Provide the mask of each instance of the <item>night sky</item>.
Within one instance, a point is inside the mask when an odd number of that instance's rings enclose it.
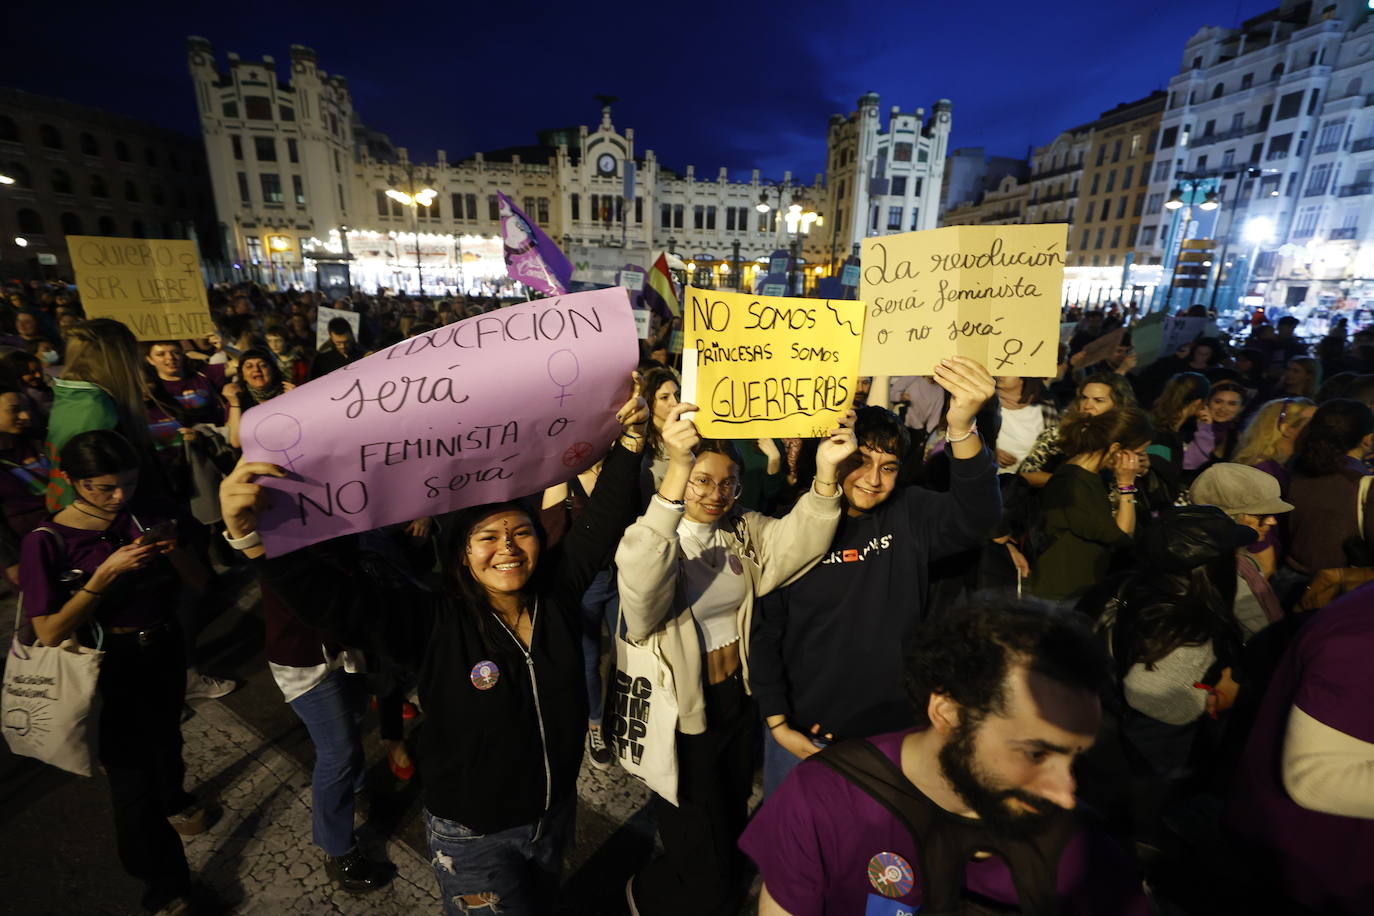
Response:
[[[293,42],[316,48],[322,70],[347,76],[362,119],[425,162],[443,147],[453,161],[480,150],[533,143],[538,129],[599,122],[598,93],[616,95],[615,124],[635,129],[638,154],[651,147],[670,168],[694,164],[701,175],[727,165],[737,176],[756,166],[775,178],[788,168],[805,179],[823,170],[828,117],[852,110],[859,95],[870,90],[907,111],[945,96],[953,101],[952,148],[982,145],[995,154],[1017,156],[1113,106],[1165,86],[1179,65],[1184,42],[1202,25],[1228,26],[1278,5],[1276,0],[1176,0],[1147,4],[1074,0],[1057,4],[912,0],[837,3],[785,0],[766,5],[743,2],[555,4],[535,15],[525,3],[113,3],[7,0],[0,25],[0,83],[199,133],[184,49],[187,34],[208,37],[222,66],[229,50],[248,60],[271,54],[285,75]]]

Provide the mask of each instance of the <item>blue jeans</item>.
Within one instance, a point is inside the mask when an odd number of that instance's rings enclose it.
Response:
[[[573,830],[576,799],[570,798],[558,804],[537,824],[524,825],[481,836],[462,824],[424,812],[433,866],[446,914],[461,914],[480,911],[484,914],[515,916],[540,916],[553,912],[564,854]],[[484,904],[467,904],[462,898],[483,896]]]
[[[362,707],[361,677],[334,668],[323,681],[288,704],[308,728],[316,753],[312,784],[312,832],[314,842],[329,856],[342,856],[354,847],[353,825],[356,793],[364,786],[365,764],[360,738],[359,720]]]
[[[802,760],[784,748],[773,738],[772,731],[764,724],[763,781],[763,793],[765,799],[779,787],[787,776]]]
[[[601,634],[602,619],[606,620],[608,632],[613,632],[616,627],[619,603],[615,570],[602,570],[593,580],[581,599],[583,614],[583,637],[584,671],[589,709],[589,722],[599,725],[603,717],[605,692],[600,669],[602,641]]]

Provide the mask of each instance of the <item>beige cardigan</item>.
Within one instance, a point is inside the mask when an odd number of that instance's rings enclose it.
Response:
[[[684,510],[654,497],[645,513],[624,534],[616,553],[620,602],[629,640],[639,645],[657,632],[660,649],[673,678],[678,704],[678,730],[685,734],[701,734],[707,729],[702,668],[704,651],[691,607],[687,606],[679,573],[681,558],[677,529]],[[745,597],[737,613],[745,688],[749,683],[749,645],[754,601],[805,573],[820,559],[833,540],[840,517],[840,496],[823,497],[812,491],[803,494],[789,514],[780,520],[750,511],[722,520],[720,530],[748,573]]]

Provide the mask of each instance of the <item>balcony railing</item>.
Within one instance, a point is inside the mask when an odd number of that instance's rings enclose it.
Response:
[[[1350,149],[1351,152],[1359,152],[1374,149],[1374,137],[1365,137],[1352,142]]]
[[[1338,140],[1338,142],[1323,144],[1316,147],[1313,152],[1318,155],[1339,151],[1342,145]]]
[[[1344,240],[1355,239],[1357,234],[1357,227],[1343,227],[1332,229],[1329,234],[1329,240]]]
[[[1361,182],[1342,186],[1338,189],[1337,196],[1342,198],[1349,197],[1366,195],[1374,191],[1374,182]]]

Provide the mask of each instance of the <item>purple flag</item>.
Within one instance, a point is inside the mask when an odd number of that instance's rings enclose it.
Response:
[[[573,273],[573,265],[553,241],[518,208],[504,193],[498,192],[505,258],[509,277],[548,295],[564,295],[567,291],[567,285]]]

